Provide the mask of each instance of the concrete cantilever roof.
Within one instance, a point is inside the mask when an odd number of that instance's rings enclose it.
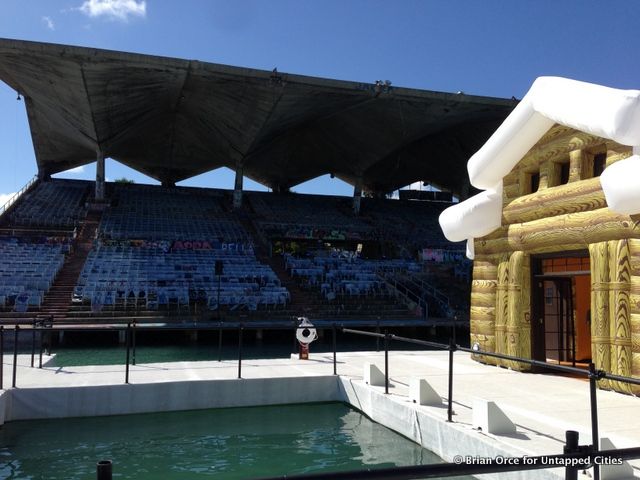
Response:
[[[225,165],[235,170],[241,164],[245,175],[274,189],[290,187],[329,172],[353,185],[361,176],[364,189],[387,192],[417,180],[427,180],[460,193],[466,184],[465,163],[518,103],[513,100],[444,93],[317,78],[179,59],[69,46],[5,39],[0,39],[0,79],[24,96],[39,170],[47,175],[95,161],[96,150],[162,182],[176,182]]]

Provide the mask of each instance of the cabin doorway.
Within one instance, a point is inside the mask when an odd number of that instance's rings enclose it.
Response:
[[[532,338],[532,357],[537,360],[576,366],[587,365],[591,358],[590,309],[591,284],[589,255],[585,252],[576,252],[575,254],[551,255],[532,258]]]

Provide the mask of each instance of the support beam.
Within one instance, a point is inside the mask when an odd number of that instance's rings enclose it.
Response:
[[[273,193],[281,194],[285,194],[290,192],[290,191],[289,187],[282,184],[275,184],[272,188]]]
[[[96,159],[96,173],[95,196],[95,200],[103,200],[105,195],[104,196],[105,188],[105,160],[103,152],[98,148],[96,151],[97,158]]]
[[[243,168],[241,164],[237,164],[235,172],[235,179],[233,197],[233,208],[237,209],[241,208],[242,204],[243,190]]]
[[[362,178],[358,177],[354,186],[353,205],[353,212],[356,216],[360,214],[361,201],[362,195]]]

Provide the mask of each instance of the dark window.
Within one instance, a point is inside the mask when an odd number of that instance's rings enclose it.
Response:
[[[560,166],[560,185],[565,184],[567,184],[569,180],[569,175],[570,167],[569,163],[562,163]]]
[[[598,153],[593,156],[593,173],[594,171],[593,177],[597,177],[601,175],[606,165],[606,159],[607,155],[603,152],[604,153]]]
[[[530,175],[530,193],[536,193],[539,187],[540,178],[540,174],[539,172],[535,172]]]

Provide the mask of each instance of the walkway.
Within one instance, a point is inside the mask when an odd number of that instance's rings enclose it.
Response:
[[[492,435],[481,432],[471,432],[479,436],[491,437],[514,455],[528,455],[561,453],[566,430],[579,430],[581,444],[590,443],[590,418],[589,385],[586,380],[550,375],[523,373],[480,364],[471,360],[468,355],[460,352],[455,355],[454,373],[454,421],[459,428],[472,430],[472,403],[478,397],[495,401],[518,427],[515,435]],[[390,352],[391,385],[389,399],[427,414],[444,422],[447,414],[445,400],[441,406],[417,406],[408,401],[408,385],[412,377],[426,378],[433,388],[444,398],[447,394],[448,370],[448,352],[403,352]],[[19,356],[18,389],[41,387],[71,387],[95,385],[121,385],[124,381],[124,365],[30,369],[28,356]],[[610,438],[619,448],[640,446],[640,398],[606,391],[597,391],[600,436]],[[238,368],[237,361],[211,362],[207,361],[146,364],[131,366],[130,383],[134,385],[168,382],[218,380],[232,380],[237,378]],[[295,377],[325,377],[333,374],[332,354],[315,354],[311,353],[311,360],[285,359],[246,360],[242,362],[242,378],[247,379],[281,379]],[[384,368],[384,354],[375,352],[338,353],[337,373],[347,381],[357,384],[362,384],[364,363],[370,362]],[[11,382],[11,357],[4,356],[4,387]],[[384,387],[368,387],[380,393],[384,392]]]

